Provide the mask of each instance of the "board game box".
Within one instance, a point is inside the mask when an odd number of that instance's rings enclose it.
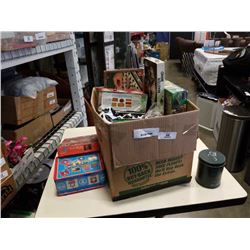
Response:
[[[103,161],[98,151],[93,153],[87,154],[79,156],[74,156],[62,158],[57,158],[56,161],[54,173],[54,180],[56,187],[58,196],[79,192],[84,191],[101,187],[105,185],[106,181],[106,175]]]
[[[60,145],[58,147],[58,157],[62,157],[76,155],[98,151],[99,151],[99,145],[98,140],[96,135],[91,135],[87,136],[84,136],[72,138],[64,139]]]
[[[124,69],[110,70],[104,71],[104,86],[108,88],[112,88],[122,90],[130,90],[143,91],[144,89],[144,69],[132,68],[130,69]]]
[[[165,115],[169,114],[173,114],[182,112],[186,111],[187,101],[188,95],[188,91],[183,88],[168,81],[165,83],[164,90],[164,113]]]
[[[163,93],[165,77],[165,65],[164,61],[162,61],[156,58],[150,57],[146,57],[144,58],[145,76],[145,83],[144,92],[148,94],[148,100],[149,98],[148,107],[149,107],[154,103],[160,104],[161,98],[162,93]]]
[[[128,91],[117,90],[105,88],[97,88],[98,92],[98,111],[100,112],[104,109],[110,108],[112,107],[115,111],[119,112],[128,113],[142,113],[142,114],[146,112],[147,100],[147,94],[141,93],[143,92],[133,91]]]

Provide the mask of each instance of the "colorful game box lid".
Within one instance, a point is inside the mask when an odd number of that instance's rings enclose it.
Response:
[[[78,156],[74,156],[62,158],[58,158],[56,159],[56,163],[54,175],[54,180],[60,180],[72,177],[80,176],[81,175],[85,175],[93,173],[104,170],[104,165],[99,153],[96,152],[92,153]]]
[[[90,135],[88,136],[84,136],[72,138],[70,138],[63,140],[61,144],[58,147],[58,157],[63,157],[68,156],[77,155],[99,151],[99,145],[97,137],[97,135]]]
[[[132,90],[143,91],[144,87],[144,69],[132,68],[130,69],[122,69],[110,70],[104,71],[104,86],[109,88],[113,88],[123,90]]]

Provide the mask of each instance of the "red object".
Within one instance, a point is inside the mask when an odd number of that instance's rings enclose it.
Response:
[[[92,135],[88,136],[85,136],[67,139],[64,140],[58,147],[58,157],[62,157],[76,155],[84,154],[94,152],[99,151],[99,145],[98,140],[96,135]]]

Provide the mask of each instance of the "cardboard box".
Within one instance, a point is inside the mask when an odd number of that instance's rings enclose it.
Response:
[[[70,39],[70,33],[68,32],[46,32],[46,39],[47,43],[59,41],[66,40]]]
[[[43,109],[43,113],[45,113],[54,109],[58,107],[58,102],[57,97],[56,88],[55,86],[51,86],[42,91],[43,93],[43,105],[44,105]]]
[[[56,186],[58,195],[64,195],[82,191],[84,191],[104,186],[106,182],[106,178],[105,174],[104,165],[99,153],[95,152],[96,153],[92,153],[78,156],[73,156],[65,158],[57,158],[55,168],[54,175],[54,179]]]
[[[26,142],[27,144],[32,143],[32,144],[36,142],[48,132],[53,128],[52,120],[51,119],[50,113],[44,113],[46,114],[42,115],[35,119],[23,125],[19,126],[10,126],[10,125],[2,130],[2,136],[6,139],[15,140],[20,137],[22,136],[26,136],[29,138]]]
[[[108,88],[112,88],[122,90],[130,90],[143,91],[144,89],[144,69],[133,68],[131,69],[124,69],[110,70],[104,71],[104,86]]]
[[[71,100],[65,99],[60,99],[59,97],[58,102],[58,103],[60,106],[58,109],[51,113],[51,117],[53,124],[53,126],[55,126],[60,123],[63,118],[72,111],[72,107]]]
[[[111,192],[113,199],[119,199],[117,196],[120,191],[119,186],[115,179],[118,178],[115,173],[122,173],[127,166],[136,165],[147,162],[156,167],[156,162],[170,158],[183,156],[183,163],[185,170],[177,173],[169,179],[167,175],[163,179],[170,181],[171,178],[176,178],[183,177],[183,173],[187,173],[192,166],[191,161],[193,151],[196,149],[196,143],[198,132],[198,108],[188,100],[187,107],[187,112],[152,118],[142,120],[138,120],[120,123],[114,123],[108,124],[103,121],[96,111],[98,102],[96,89],[94,88],[92,93],[91,102],[93,109],[93,115],[99,142],[105,165],[107,170]],[[149,184],[157,183],[165,180],[157,178],[152,178]],[[144,183],[137,186],[143,188]],[[138,139],[134,138],[135,134]]]
[[[1,96],[1,120],[3,124],[20,125],[33,119],[57,107],[57,101],[56,88],[53,86],[51,86],[42,91],[37,94],[37,98],[33,99],[28,97],[21,96],[17,97],[11,96]]]
[[[98,151],[99,151],[99,145],[98,140],[96,135],[93,135],[89,136],[83,136],[74,138],[64,139],[60,145],[58,147],[58,157],[63,157],[67,156],[84,154],[93,152]]]
[[[35,38],[35,36],[36,32],[1,32],[1,51],[11,51],[19,49],[28,48],[32,48],[37,46],[37,42]]]
[[[16,185],[13,176],[12,172],[4,158],[5,157],[1,157],[0,161],[1,171],[1,209],[2,209],[12,200],[16,193]]]
[[[156,50],[160,52],[160,59],[163,61],[165,61],[169,59],[169,44],[166,42],[158,42],[156,45]]]
[[[144,92],[148,94],[149,103],[149,107],[155,102],[156,102],[160,103],[161,97],[161,93],[163,92],[165,79],[165,63],[162,61],[158,59],[151,57],[147,57],[144,59],[145,73],[145,85]]]

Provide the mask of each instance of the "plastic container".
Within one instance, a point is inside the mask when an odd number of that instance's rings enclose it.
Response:
[[[226,162],[226,160],[225,156],[221,153],[217,151],[206,149],[207,150],[203,150],[199,153],[198,166],[195,180],[201,185],[207,188],[215,188],[219,186],[220,186],[222,173]]]

